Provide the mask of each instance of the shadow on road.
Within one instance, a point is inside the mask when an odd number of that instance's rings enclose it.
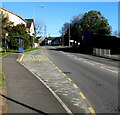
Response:
[[[34,108],[30,106],[15,100],[6,96],[2,94],[0,94],[0,95],[8,100],[20,105],[32,110],[40,114],[41,115],[50,115],[46,113]]]
[[[72,53],[76,53],[87,54],[91,54],[91,51],[88,50],[84,48],[78,47],[56,47],[55,49],[51,48],[48,48],[48,50],[61,51]]]

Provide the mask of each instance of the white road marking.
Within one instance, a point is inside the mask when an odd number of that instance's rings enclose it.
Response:
[[[95,65],[95,64],[88,62],[90,61],[85,61],[83,62],[87,63],[91,65]]]
[[[87,59],[82,58],[78,58],[75,56],[74,55],[62,52],[63,53],[70,57],[72,57],[77,60],[79,60],[94,66],[94,65],[98,65],[99,67],[103,69],[111,72],[118,73],[118,71],[116,71],[110,70],[112,69],[116,69],[115,70],[118,68],[108,66],[104,67],[105,65],[106,64],[97,63],[99,62],[90,61]],[[110,69],[107,68],[112,68]]]

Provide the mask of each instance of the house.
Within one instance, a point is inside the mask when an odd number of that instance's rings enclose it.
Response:
[[[0,8],[0,12],[1,10],[4,14],[8,15],[8,17],[11,22],[13,22],[14,26],[18,25],[19,24],[24,24],[26,28],[26,32],[27,31],[29,35],[34,36],[35,34],[34,21],[33,19],[24,19],[20,16],[19,15],[12,12],[6,9],[2,8]]]
[[[34,36],[35,34],[35,33],[34,20],[32,19],[25,19],[26,21],[26,31],[27,31],[29,35]]]
[[[49,37],[47,38],[48,44],[49,45],[51,45],[56,46],[61,45],[61,40],[62,42],[61,38],[62,39],[61,37]]]
[[[0,8],[0,12],[1,10],[4,14],[8,15],[10,21],[11,21],[12,23],[13,21],[15,26],[19,24],[24,24],[26,27],[26,20],[24,19],[20,16],[6,9],[2,8]]]

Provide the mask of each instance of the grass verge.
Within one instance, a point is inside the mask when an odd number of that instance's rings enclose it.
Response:
[[[24,52],[30,52],[28,51],[38,50],[40,48],[31,48],[29,49],[25,49]]]
[[[2,86],[4,80],[4,76],[2,70],[2,66],[0,62],[0,86]]]
[[[114,54],[116,55],[112,55],[115,56],[120,56],[120,54]]]
[[[18,50],[9,50],[6,52],[0,52],[0,58],[5,55],[11,53],[18,53]],[[30,52],[28,51],[38,50],[40,48],[31,48],[29,49],[24,49],[24,52]]]

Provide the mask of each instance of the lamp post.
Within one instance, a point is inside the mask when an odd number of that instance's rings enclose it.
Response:
[[[42,6],[33,6],[33,20],[35,23],[35,7],[45,8],[44,7],[44,5],[40,5]],[[33,49],[34,47],[34,40],[35,34],[33,34]]]

